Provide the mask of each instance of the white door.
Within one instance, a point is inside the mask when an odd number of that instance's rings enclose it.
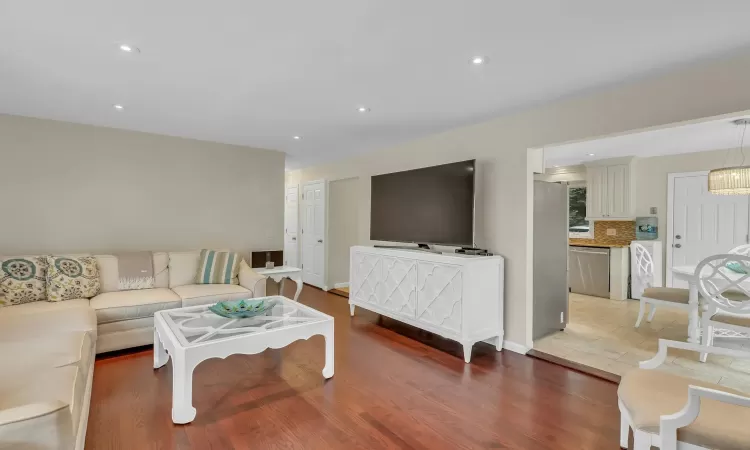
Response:
[[[630,208],[630,192],[628,179],[629,175],[629,165],[616,165],[607,167],[607,199],[608,209],[606,212],[607,217],[615,218],[619,217],[626,218],[632,215]]]
[[[284,265],[295,267],[299,267],[299,242],[298,238],[299,198],[299,186],[286,187],[285,204],[285,222],[284,245]]]
[[[687,283],[672,278],[669,267],[685,265],[694,265],[710,255],[727,252],[736,246],[747,243],[749,229],[748,224],[749,196],[733,196],[715,195],[708,192],[707,183],[707,174],[688,174],[673,177],[672,217],[668,240],[672,247],[667,249],[671,256],[668,268],[668,286],[688,288]]]
[[[586,212],[587,217],[598,218],[605,217],[607,213],[607,167],[587,167],[587,171]]]
[[[326,193],[324,180],[303,185],[302,209],[303,213],[302,220],[302,265],[304,282],[325,290],[325,286],[326,220]]]

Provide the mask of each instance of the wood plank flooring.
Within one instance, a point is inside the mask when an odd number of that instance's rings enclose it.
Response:
[[[323,339],[320,335],[279,350],[267,350],[261,354],[209,360],[196,367],[194,378],[194,406],[198,409],[195,421],[184,426],[171,423],[171,363],[158,370],[152,370],[152,352],[149,348],[96,360],[86,449],[432,449],[617,449],[619,421],[615,384],[543,361],[506,351],[498,354],[491,345],[476,344],[471,365],[464,364],[460,345],[360,309],[350,319],[346,299],[305,286],[300,301],[335,317],[335,376],[326,382],[321,375],[324,360]]]

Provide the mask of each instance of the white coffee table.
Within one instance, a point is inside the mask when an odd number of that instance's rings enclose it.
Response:
[[[282,283],[280,287],[280,292],[283,292],[284,283],[286,278],[292,279],[296,283],[297,289],[293,300],[297,301],[303,287],[302,275],[302,271],[300,268],[289,266],[280,266],[268,269],[266,268],[258,268],[252,269],[258,274],[272,278],[274,281]]]
[[[229,319],[221,317],[208,310],[209,304],[155,312],[154,345],[154,369],[165,366],[170,356],[172,360],[173,379],[172,422],[180,424],[191,422],[196,417],[196,410],[192,405],[192,377],[195,367],[201,362],[211,358],[223,358],[235,354],[257,354],[268,348],[278,349],[286,346],[297,340],[306,339],[319,334],[325,337],[325,366],[321,374],[327,379],[334,375],[334,321],[332,317],[282,296],[270,296],[261,299],[274,300],[278,303],[265,315],[242,319]]]

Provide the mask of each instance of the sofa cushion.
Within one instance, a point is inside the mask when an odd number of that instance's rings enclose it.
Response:
[[[46,288],[47,262],[45,257],[32,257],[13,257],[0,261],[0,295],[5,296],[5,302],[14,305],[46,300],[47,296]]]
[[[181,304],[180,297],[169,289],[162,288],[112,292],[100,294],[90,300],[90,304],[96,313],[97,320],[99,324],[114,322],[124,320],[135,319],[153,316],[154,312],[167,309],[179,308]]]
[[[224,301],[251,298],[252,292],[239,285],[225,284],[205,284],[201,285],[193,284],[191,285],[185,285],[173,288],[173,290],[182,300],[183,307],[215,303],[220,301]]]
[[[633,369],[623,376],[618,389],[618,397],[629,413],[635,429],[658,434],[661,416],[679,412],[688,401],[688,387],[692,385],[714,389],[744,396],[748,394],[714,384],[670,374],[659,370]],[[708,399],[701,399],[700,412],[696,420],[689,425],[678,430],[678,440],[707,448],[736,449],[750,448],[750,428],[746,425],[750,420],[750,408],[743,407]]]
[[[14,408],[21,408],[36,405],[39,410],[45,409],[52,410],[57,409],[61,405],[67,405],[72,415],[73,435],[78,428],[78,424],[81,414],[82,404],[85,400],[86,376],[78,365],[71,365],[62,367],[33,371],[22,374],[0,371],[0,414],[12,416]],[[6,419],[12,420],[12,417],[2,417]]]
[[[96,313],[88,306],[89,300],[77,299],[66,302],[53,303],[47,302],[37,302],[25,305],[12,306],[0,309],[0,340],[5,341],[16,339],[30,339],[62,332],[78,331],[91,333],[92,339],[96,337],[97,330]],[[37,305],[41,307],[31,308]]]
[[[100,283],[98,266],[96,258],[89,256],[73,258],[71,257],[47,256],[48,267],[47,272],[47,300],[52,301],[63,301],[78,298],[90,298],[100,293]]]
[[[89,366],[93,364],[92,357],[94,343],[90,333],[77,331],[71,332],[60,332],[31,337],[3,339],[0,332],[0,360],[14,362],[3,367],[3,372],[29,372],[71,365],[79,365],[87,375]]]
[[[86,308],[88,309],[89,305],[89,299],[73,299],[63,302],[39,302],[27,303],[19,305],[15,305],[5,308],[0,308],[0,320],[5,317],[27,314],[42,314],[50,312],[53,313],[69,309]]]
[[[195,284],[196,275],[198,270],[200,251],[196,250],[197,251],[175,252],[169,252],[169,287],[172,288],[179,286]]]

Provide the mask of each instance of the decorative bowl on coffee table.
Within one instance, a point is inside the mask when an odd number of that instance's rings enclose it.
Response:
[[[277,303],[273,300],[262,300],[242,299],[238,300],[219,302],[209,307],[210,311],[220,316],[227,318],[247,318],[265,314]]]

